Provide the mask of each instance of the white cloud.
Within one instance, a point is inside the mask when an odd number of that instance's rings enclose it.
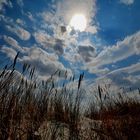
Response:
[[[89,26],[86,28],[86,32],[91,32],[89,33],[96,34],[98,31],[98,27],[94,25],[95,26]]]
[[[89,72],[95,74],[99,76],[101,76],[105,75],[111,71],[107,68],[97,69],[99,68],[94,67],[92,68],[91,69],[90,67]]]
[[[98,68],[103,66],[103,65],[115,63],[119,61],[123,60],[131,56],[136,54],[139,55],[140,53],[140,31],[138,31],[138,32],[132,35],[127,37],[122,41],[117,42],[117,44],[109,47],[107,47],[102,51],[99,53],[97,57],[92,60],[92,62],[91,62],[86,65],[87,69],[93,68],[94,67]]]
[[[64,50],[64,47],[65,45],[63,40],[59,39],[56,38],[56,39],[52,37],[46,33],[42,31],[37,31],[39,32],[34,33],[34,35],[36,42],[40,44],[45,48],[51,50],[53,50],[56,54],[60,55],[63,54]]]
[[[134,2],[134,0],[120,0],[120,2],[126,5],[132,5]]]
[[[35,46],[30,47],[32,48],[23,48],[24,51],[21,52],[18,58],[18,62],[23,63],[27,63],[32,65],[30,66],[34,66],[36,70],[36,73],[39,79],[44,80],[45,80],[51,76],[51,74],[52,74],[58,70],[62,73],[59,75],[61,78],[65,77],[65,72],[67,69],[67,73],[69,77],[72,73],[70,69],[65,68],[63,64],[58,60],[58,56],[54,54],[50,54],[44,50]],[[17,49],[16,47],[19,47],[17,41],[10,37],[4,36],[6,42],[11,45],[15,47],[12,48],[13,47],[4,46],[4,44],[0,50],[0,52],[1,52],[5,54],[12,60],[14,59],[17,53]]]
[[[25,6],[24,5],[23,0],[17,0],[17,4],[21,7]]]
[[[96,26],[92,26],[94,23],[95,25],[94,17],[95,19],[96,11],[96,0],[87,0],[89,1],[81,0],[63,0],[60,2],[58,2],[57,8],[57,12],[56,16],[58,17],[62,17],[62,20],[64,20],[65,25],[69,25],[71,19],[74,14],[80,13],[84,15],[85,15],[85,16],[87,20],[87,31],[89,32],[96,33],[97,31],[97,30]]]
[[[14,27],[8,25],[6,26],[7,30],[8,30],[13,33],[17,35],[21,40],[29,40],[31,36],[31,34],[26,30],[21,27],[18,26]]]
[[[8,24],[13,24],[14,22],[15,21],[11,18],[4,15],[0,15],[0,22],[1,20]]]
[[[57,9],[58,16],[62,17],[64,18],[64,22],[67,24],[69,24],[70,20],[74,14],[79,13],[83,13],[87,18],[89,24],[91,22],[91,18],[95,16],[96,10],[96,1],[94,0],[87,0],[89,1],[81,0],[63,0],[60,2],[58,2]]]
[[[23,50],[21,46],[20,47],[18,43],[14,38],[10,37],[4,35],[4,38],[5,42],[12,46],[15,50],[22,52],[23,52]]]
[[[138,63],[130,65],[130,66],[122,68],[115,70],[108,74],[108,75],[118,73],[125,73],[132,74],[136,72],[139,72],[140,70],[140,62],[138,62]]]
[[[37,31],[39,32],[35,32],[34,35],[36,42],[42,45],[43,46],[44,46],[48,43],[49,43],[53,42],[50,40],[53,39],[51,36],[46,33],[45,33],[41,31]]]
[[[140,77],[140,62],[135,63],[137,64],[133,64],[129,66],[117,69],[110,72],[96,79],[95,85],[98,84],[96,85],[101,84],[111,84],[111,86],[122,87],[130,88],[131,87],[135,89],[137,89],[140,85],[140,81],[139,83]],[[93,82],[92,80],[91,84]]]
[[[55,3],[56,12],[52,11],[47,11],[41,12],[43,13],[38,15],[41,15],[43,17],[44,21],[46,21],[48,23],[54,24],[56,29],[54,30],[56,30],[58,26],[65,26],[70,28],[69,24],[71,19],[74,14],[78,14],[79,13],[85,15],[87,22],[87,29],[84,31],[89,32],[90,32],[94,34],[96,33],[98,28],[97,29],[96,23],[94,19],[96,14],[96,0],[87,0],[89,1],[81,0],[63,0]]]
[[[22,26],[26,25],[25,24],[25,23],[22,19],[18,18],[16,19],[16,23]]]
[[[23,13],[32,21],[34,21],[35,20],[32,13],[30,12],[26,12],[28,13]]]
[[[58,56],[56,55],[47,53],[47,52],[40,48],[38,48],[35,46],[31,48],[28,48],[27,52],[26,53],[28,54],[24,55],[21,59],[20,57],[20,62],[25,63],[23,62],[31,64],[33,67],[34,65],[36,69],[40,78],[42,79],[44,76],[44,79],[48,77],[56,71],[59,70],[62,72],[64,72],[66,69],[61,62],[58,61]]]
[[[13,48],[10,48],[4,45],[4,47],[3,45],[1,49],[0,50],[1,52],[6,54],[11,60],[15,60],[14,59],[17,53]]]
[[[3,11],[4,9],[4,5],[6,5],[12,8],[13,6],[10,0],[0,0],[0,11]]]

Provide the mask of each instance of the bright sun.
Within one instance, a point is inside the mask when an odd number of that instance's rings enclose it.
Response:
[[[85,16],[82,14],[76,14],[71,18],[70,25],[70,26],[74,28],[75,30],[79,30],[81,32],[85,30],[87,25],[87,21]]]

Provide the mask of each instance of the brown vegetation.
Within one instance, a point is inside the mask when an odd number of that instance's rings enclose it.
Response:
[[[124,95],[119,92],[115,98],[111,98],[111,94],[110,96],[109,93],[103,94],[104,89],[99,85],[97,94],[98,94],[84,111],[81,104],[83,99],[81,98],[84,93],[80,87],[83,79],[84,74],[81,74],[78,82],[77,83],[77,89],[72,89],[68,87],[65,83],[60,87],[55,86],[55,82],[52,75],[49,80],[41,84],[36,82],[33,77],[34,73],[34,69],[28,65],[24,64],[22,73],[19,77],[18,74],[15,70],[17,55],[15,58],[13,65],[5,67],[0,74],[0,140],[44,140],[48,139],[53,140],[59,139],[78,140],[90,140],[94,139],[105,140],[140,140],[140,101],[136,98],[131,98]],[[28,80],[24,77],[25,70],[29,71]],[[72,77],[69,82],[74,82],[74,77]]]

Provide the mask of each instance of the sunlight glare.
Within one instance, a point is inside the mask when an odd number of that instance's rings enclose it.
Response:
[[[87,21],[85,16],[82,14],[75,14],[72,18],[71,17],[70,26],[74,28],[75,30],[79,30],[80,32],[85,31],[87,25]]]

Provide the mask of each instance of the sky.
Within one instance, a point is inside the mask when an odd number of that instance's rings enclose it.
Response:
[[[83,72],[85,73],[85,84],[89,85],[92,84],[105,84],[110,83],[118,87],[122,86],[136,88],[140,87],[140,16],[139,12],[140,4],[140,0],[0,0],[0,70],[7,64],[10,64],[13,60],[18,51],[20,54],[18,60],[18,70],[21,71],[21,65],[25,63],[31,64],[31,65],[36,67],[36,73],[41,80],[47,80],[48,77],[58,69],[65,73],[66,69],[69,75],[73,74],[78,75]],[[85,17],[86,23],[84,30],[76,29],[71,23],[74,16],[79,14]],[[83,26],[84,21],[80,21],[76,18],[73,24],[78,24],[78,26]]]

